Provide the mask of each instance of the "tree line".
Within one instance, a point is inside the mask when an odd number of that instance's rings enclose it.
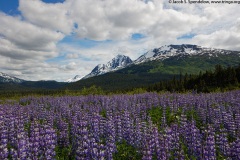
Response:
[[[141,87],[132,87],[131,85],[128,87],[122,87],[122,89],[117,89],[113,88],[112,90],[105,90],[99,86],[93,85],[89,87],[77,88],[73,90],[67,88],[57,89],[26,89],[28,90],[23,89],[7,90],[0,90],[0,99],[12,98],[16,98],[26,96],[43,96],[47,95],[52,96],[56,96],[73,95],[73,96],[93,94],[101,95],[112,94],[123,94],[127,93],[130,94],[134,94],[148,92],[162,92],[166,91],[175,92],[186,92],[190,91],[201,92],[209,92],[224,91],[236,89],[240,89],[240,64],[236,67],[232,67],[230,66],[226,68],[220,65],[216,65],[214,71],[208,70],[203,73],[201,72],[197,75],[188,74],[188,73],[183,74],[175,75],[172,79],[158,82],[153,84],[146,85]]]
[[[239,85],[240,79],[240,64],[236,67],[232,67],[230,66],[226,68],[224,68],[220,65],[216,65],[214,71],[208,70],[203,73],[201,72],[197,75],[185,74],[184,76],[181,72],[178,76],[174,76],[171,80],[165,81],[161,81],[145,88],[148,91],[160,91],[183,92],[191,90],[194,90],[198,92],[203,92],[222,91],[236,89],[240,87]]]

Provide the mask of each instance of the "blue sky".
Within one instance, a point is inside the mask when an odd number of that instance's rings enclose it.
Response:
[[[6,2],[7,1],[1,0],[0,3],[0,10],[5,13],[11,15],[19,15],[20,13],[18,10],[19,3],[18,0],[10,0]]]
[[[196,34],[189,33],[184,35],[183,35],[177,38],[178,40],[183,39],[192,39],[195,35]]]
[[[105,1],[93,0],[9,0],[10,1],[0,0],[0,71],[12,75],[28,80],[52,80],[63,81],[78,75],[83,76],[87,74],[98,64],[108,62],[118,54],[123,54],[128,56],[134,60],[147,51],[164,45],[173,44],[196,44],[201,46],[236,50],[240,50],[240,20],[239,5],[227,5],[221,4],[217,5],[185,4],[181,5],[175,4],[170,4],[169,1],[153,0],[149,1],[143,0],[105,0]]]
[[[19,3],[19,1],[17,0],[11,0],[5,1],[7,0],[1,0],[0,3],[0,10],[6,13],[6,14],[13,15],[19,15],[21,14],[18,9]],[[62,3],[66,0],[43,0],[43,2],[48,3]]]
[[[111,40],[98,41],[85,38],[78,38],[73,35],[69,35],[71,36],[67,36],[62,39],[59,43],[59,44],[66,43],[73,45],[74,45],[85,48],[91,48],[101,44],[107,43],[111,43]],[[137,37],[136,39],[138,39]]]

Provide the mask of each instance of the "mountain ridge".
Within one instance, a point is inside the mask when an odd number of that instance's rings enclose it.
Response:
[[[218,56],[218,54],[228,54],[233,52],[237,52],[239,51],[234,51],[222,49],[218,49],[212,48],[202,47],[197,45],[187,44],[183,44],[181,45],[168,45],[162,46],[159,48],[155,48],[147,52],[134,61],[134,63],[142,63],[147,61],[158,60],[163,60],[173,56],[183,55],[187,55],[191,56],[196,55],[201,55],[209,53],[209,56]]]
[[[206,71],[213,72],[216,66],[220,65],[224,68],[231,67],[235,67],[239,66],[240,58],[239,54],[232,53],[228,55],[220,55],[211,57],[207,54],[190,56],[186,55],[180,55],[171,57],[166,59],[162,61],[157,60],[144,62],[139,64],[133,64],[121,69],[114,72],[110,72],[102,75],[81,80],[67,85],[67,88],[71,90],[75,90],[76,88],[80,89],[86,87],[86,88],[90,87],[94,85],[100,87],[104,90],[108,92],[121,91],[131,90],[135,88],[139,88],[148,86],[151,84],[170,80],[174,78],[179,79],[181,74],[182,75],[188,74],[191,78],[191,76],[199,75],[200,72],[205,73]]]
[[[132,62],[128,61],[128,63],[118,68],[117,67],[113,69],[105,69],[107,65],[110,61],[105,65],[106,64],[100,64],[95,67],[88,75],[84,76],[80,79],[76,79],[75,81],[71,81],[71,82],[75,82],[82,79],[86,79],[92,77],[104,74],[122,69],[131,65],[135,65],[143,63],[150,61],[155,61],[157,60],[162,61],[171,57],[178,56],[187,56],[204,55],[204,54],[210,57],[217,57],[224,54],[226,55],[234,52],[235,53],[240,53],[240,51],[234,51],[222,49],[219,49],[204,47],[198,45],[188,44],[175,45],[171,44],[172,45],[165,45],[158,48],[154,48],[154,49],[148,51],[133,61],[129,58]],[[125,55],[120,55],[123,56]]]

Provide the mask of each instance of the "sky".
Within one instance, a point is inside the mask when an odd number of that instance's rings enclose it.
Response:
[[[240,14],[239,10],[240,4],[181,4],[169,3],[169,0],[0,0],[0,72],[6,73],[27,80],[49,80],[64,81],[77,75],[83,76],[89,73],[98,64],[106,63],[119,54],[129,56],[133,61],[149,50],[171,44],[194,44],[206,47],[235,50],[240,51]]]

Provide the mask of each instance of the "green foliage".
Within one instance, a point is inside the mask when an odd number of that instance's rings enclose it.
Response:
[[[160,129],[162,117],[163,115],[163,111],[162,107],[155,107],[151,108],[149,111],[148,109],[148,113],[151,118],[152,122],[158,126]]]
[[[105,118],[107,118],[107,115],[106,110],[102,110],[100,113],[101,116]]]
[[[180,118],[180,117],[182,113],[182,109],[181,108],[176,112],[171,111],[170,107],[167,107],[166,110],[166,122],[168,126],[169,124],[169,126],[174,123],[177,123],[178,125]]]
[[[94,85],[88,88],[85,87],[81,90],[80,94],[83,95],[89,95],[90,94],[95,95],[99,95],[104,94],[104,91],[99,87],[97,87]]]
[[[143,72],[131,74],[125,73],[124,73],[116,71],[117,72],[110,73],[82,80],[78,82],[69,84],[67,88],[71,90],[75,90],[77,89],[81,90],[85,87],[88,88],[94,85],[101,87],[106,93],[126,93],[135,89],[136,88],[145,88],[147,85],[155,83],[162,79],[166,80],[167,79],[171,79],[172,75],[164,75],[161,73],[151,73],[153,74]]]
[[[190,120],[194,120],[196,123],[197,128],[201,129],[200,128],[202,125],[203,127],[203,124],[199,116],[200,115],[198,115],[196,110],[192,108],[192,109],[187,110],[186,112],[187,120],[192,121]]]
[[[143,88],[136,88],[131,91],[128,91],[127,94],[137,94],[146,93],[147,91]]]
[[[20,84],[18,84],[26,88],[39,89],[59,89],[64,87],[68,84],[64,82],[48,81],[26,81],[24,82]]]
[[[184,154],[185,159],[188,160],[196,160],[198,159],[194,156],[190,154],[189,155],[189,150],[186,144],[183,143],[182,138],[180,141],[180,147],[182,150]],[[172,158],[174,158],[173,155]]]
[[[148,114],[151,118],[152,122],[157,125],[159,129],[161,129],[161,125],[164,112],[162,107],[152,107],[152,108],[148,110]],[[166,124],[170,126],[173,123],[179,123],[180,117],[181,113],[182,115],[182,111],[181,107],[177,112],[172,112],[170,108],[171,107],[167,107],[165,112]]]
[[[87,87],[82,88],[84,89],[78,90],[69,90],[67,87],[65,90],[65,95],[77,96],[82,95],[91,95],[89,94],[94,95],[102,95],[106,93],[100,88],[102,87],[98,87],[94,85],[87,88]]]
[[[61,148],[63,147],[56,146],[55,150],[56,152],[56,159],[59,160],[74,160],[74,156],[72,155],[71,154],[71,147],[66,148],[68,147]]]
[[[31,123],[29,122],[24,124],[24,129],[28,134],[29,135],[30,135],[30,131]]]
[[[173,112],[172,113],[170,107],[167,107],[166,110],[166,121],[167,125],[169,125],[175,122],[176,121],[176,117]]]
[[[26,106],[30,103],[26,101],[20,101],[19,100],[21,96],[22,97],[32,96],[37,97],[49,95],[50,96],[61,96],[68,95],[72,96],[87,95],[91,94],[94,95],[102,95],[107,93],[100,88],[102,87],[97,87],[95,85],[88,87],[84,87],[83,89],[75,90],[70,90],[67,88],[63,90],[54,90],[36,89],[21,90],[11,91],[0,91],[0,103],[4,103],[4,100],[7,99],[11,98],[11,99],[19,101],[20,105]]]
[[[26,100],[21,100],[19,103],[20,105],[25,106],[30,104],[30,101]]]
[[[185,74],[184,78],[180,72],[180,74],[177,79],[174,75],[172,79],[172,80],[165,81],[161,81],[152,85],[147,86],[147,91],[160,91],[165,90],[173,92],[182,92],[191,90],[195,90],[198,92],[211,92],[232,90],[237,89],[239,88],[240,76],[240,66],[234,68],[232,67],[223,68],[221,65],[216,65],[215,68],[214,72],[210,71],[209,70],[204,73],[200,72],[199,73],[198,75]]]
[[[222,154],[219,150],[220,149],[216,149],[216,152],[217,160],[226,160],[228,158],[223,155]]]
[[[117,153],[114,154],[113,157],[114,160],[137,160],[141,159],[142,155],[136,151],[138,150],[137,149],[130,145],[125,141],[123,141],[117,144]]]

